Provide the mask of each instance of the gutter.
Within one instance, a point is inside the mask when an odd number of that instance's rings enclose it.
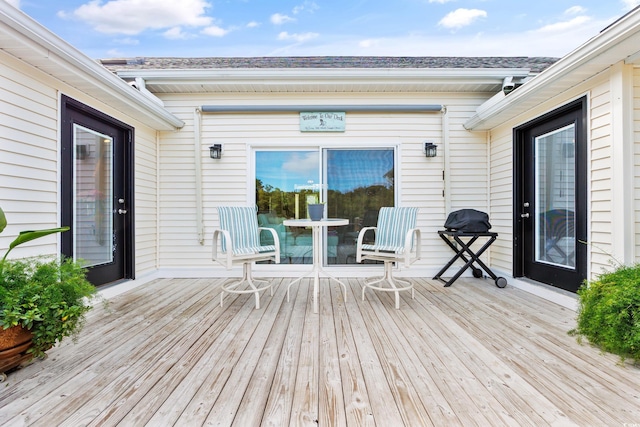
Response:
[[[470,131],[486,131],[496,126],[489,121],[500,115],[500,123],[515,117],[528,109],[526,103],[536,103],[536,96],[548,99],[574,86],[576,82],[558,83],[565,77],[588,65],[592,65],[595,69],[591,72],[584,75],[581,81],[594,75],[623,59],[627,60],[636,58],[638,54],[638,41],[631,39],[640,32],[640,6],[636,8],[616,22],[603,30],[597,35],[567,55],[513,92],[506,97],[502,92],[480,106],[472,117],[463,124],[464,128]]]
[[[352,80],[356,81],[383,80],[431,81],[479,83],[477,82],[502,83],[506,77],[527,78],[530,74],[530,68],[478,68],[474,69],[462,68],[289,68],[221,68],[199,69],[125,69],[117,70],[117,75],[124,79],[134,79],[141,76],[150,84],[199,83],[205,81],[213,82],[256,81],[263,83],[267,81],[281,81],[286,82],[328,80]]]
[[[44,27],[24,13],[4,1],[0,1],[0,22],[5,26],[4,31],[12,37],[40,55],[45,60],[64,71],[74,74],[80,82],[86,82],[110,95],[116,101],[135,106],[141,114],[154,121],[163,130],[174,130],[184,127],[184,122],[150,99],[145,97],[130,87],[127,83]],[[97,96],[84,88],[76,81],[53,74],[37,64],[29,62],[29,58],[22,57],[18,59],[35,67],[57,79],[89,95]],[[12,53],[10,48],[3,47],[8,54]]]

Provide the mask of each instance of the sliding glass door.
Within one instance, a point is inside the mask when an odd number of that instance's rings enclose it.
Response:
[[[283,263],[301,264],[312,262],[311,229],[285,227],[282,223],[285,218],[308,218],[308,204],[321,202],[326,203],[326,212],[329,218],[349,218],[349,226],[330,227],[324,237],[324,259],[326,264],[355,264],[355,245],[359,230],[363,227],[376,225],[379,208],[383,206],[393,206],[395,198],[394,171],[395,158],[393,148],[367,149],[340,149],[328,148],[307,150],[256,150],[255,155],[256,201],[259,225],[275,229],[279,235]],[[265,232],[262,243],[271,243]]]

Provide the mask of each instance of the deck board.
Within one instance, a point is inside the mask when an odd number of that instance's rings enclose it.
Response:
[[[498,289],[488,280],[460,278],[450,289],[428,279],[412,279],[417,287],[414,301],[404,292],[400,310],[395,310],[393,295],[368,290],[364,301],[360,298],[363,279],[346,277],[347,301],[339,284],[324,278],[320,280],[319,313],[313,313],[312,281],[303,280],[291,289],[291,302],[285,298],[289,278],[273,279],[274,295],[262,294],[260,310],[255,310],[253,296],[225,294],[224,308],[219,303],[221,279],[159,279],[113,298],[108,309],[98,304],[90,313],[76,345],[68,340],[48,352],[49,357],[9,374],[8,381],[0,386],[0,425],[69,426],[89,425],[112,426],[284,425],[449,426],[483,425],[500,426],[611,426],[640,423],[640,368],[579,342],[566,333],[576,324],[574,312],[513,287]]]

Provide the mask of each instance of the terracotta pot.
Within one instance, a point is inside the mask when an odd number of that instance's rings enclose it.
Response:
[[[0,352],[6,350],[16,347],[27,342],[31,341],[33,336],[30,330],[24,328],[20,326],[16,326],[6,329],[2,329],[0,326]]]
[[[21,365],[29,362],[32,358],[32,354],[26,352],[32,345],[31,341],[33,336],[30,331],[19,326],[15,326],[7,329],[0,328],[0,383],[6,379],[5,372],[9,371]]]

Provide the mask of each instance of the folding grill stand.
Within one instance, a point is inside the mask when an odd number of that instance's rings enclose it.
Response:
[[[496,286],[503,289],[507,284],[507,280],[503,277],[499,277],[494,274],[489,267],[484,264],[479,258],[492,243],[496,240],[498,233],[492,232],[477,233],[442,230],[437,233],[456,254],[436,275],[433,279],[443,281],[445,287],[450,287],[470,266],[473,270],[473,276],[477,278],[482,277],[482,270],[474,266],[474,262],[478,264],[495,282]],[[456,274],[447,281],[441,278],[441,275],[445,273],[454,263],[457,259],[462,259],[465,263]],[[475,254],[470,248],[479,237],[489,237],[489,239]],[[459,248],[451,241],[450,236],[460,246]],[[465,242],[461,239],[462,237],[471,239]],[[465,256],[465,252],[469,257]]]

